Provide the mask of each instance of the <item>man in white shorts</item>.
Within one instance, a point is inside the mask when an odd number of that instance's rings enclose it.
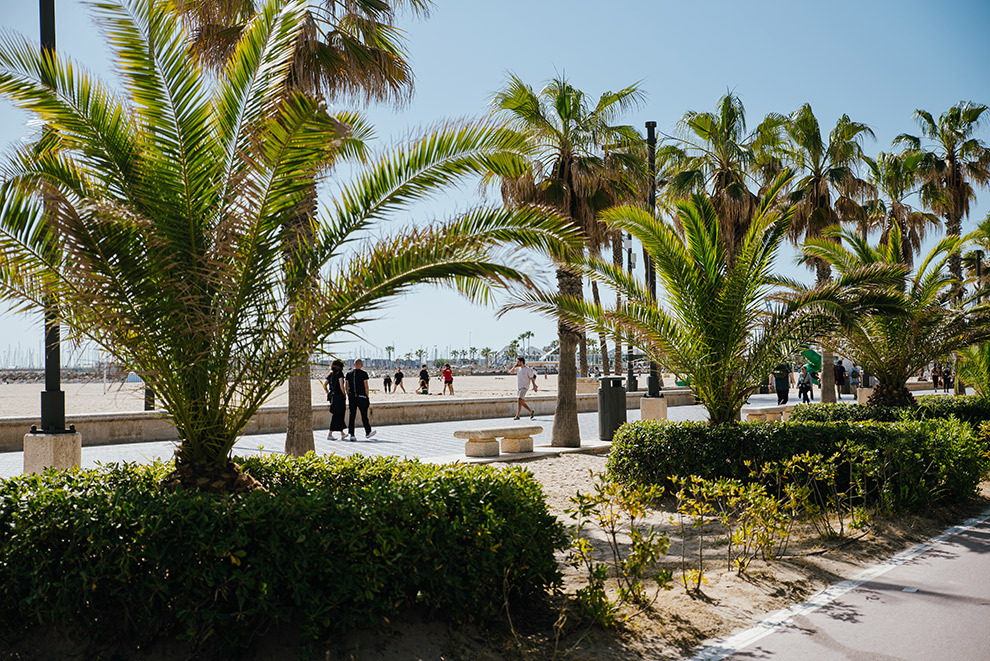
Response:
[[[527,404],[524,399],[531,383],[535,393],[539,390],[535,382],[536,376],[536,372],[525,364],[524,358],[518,356],[516,365],[510,370],[510,374],[517,374],[517,380],[518,397],[517,404],[517,413],[513,420],[519,420],[522,409],[525,408],[530,414],[530,419],[534,418],[535,413]]]

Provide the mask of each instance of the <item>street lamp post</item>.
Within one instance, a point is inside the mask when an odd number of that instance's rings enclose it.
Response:
[[[656,173],[656,121],[647,121],[645,125],[647,130],[648,162],[650,179],[649,188],[649,209],[651,214],[655,216],[656,212],[656,191],[655,187]],[[651,256],[644,250],[644,267],[648,290],[652,301],[656,302],[657,297],[655,268]],[[657,363],[651,359],[649,369],[649,374],[647,382],[647,397],[660,397],[660,383]]]
[[[65,399],[60,387],[60,331],[57,302],[53,293],[49,291],[44,300],[45,334],[45,389],[41,394],[41,430],[33,425],[24,438],[24,473],[39,472],[49,467],[68,468],[81,464],[81,438],[73,426],[65,429]],[[39,0],[40,35],[42,59],[50,63],[55,54],[55,9],[54,0]],[[48,213],[47,204],[43,203],[43,213]]]
[[[626,392],[634,392],[638,390],[638,385],[634,371],[633,358],[633,348],[630,336],[627,348],[627,375]],[[632,235],[627,233],[624,240],[627,254],[627,266],[628,272],[631,276],[635,267],[635,256],[632,245]]]

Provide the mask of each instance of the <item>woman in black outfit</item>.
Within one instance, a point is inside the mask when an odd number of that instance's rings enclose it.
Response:
[[[331,415],[330,429],[328,435],[328,440],[339,440],[334,436],[334,432],[341,432],[340,440],[344,440],[346,401],[346,392],[344,383],[343,362],[335,359],[331,364],[331,371],[328,375],[324,387],[328,394],[329,407]]]

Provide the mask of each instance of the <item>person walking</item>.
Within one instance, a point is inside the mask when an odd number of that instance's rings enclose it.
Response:
[[[402,370],[400,365],[394,375],[394,380],[393,393],[397,393],[400,387],[402,389],[403,393],[407,393],[403,384],[404,374]]]
[[[349,441],[356,441],[355,428],[356,414],[360,410],[363,424],[366,434],[366,439],[374,436],[376,432],[372,430],[369,418],[370,396],[370,383],[368,374],[362,368],[364,363],[360,358],[354,361],[354,369],[347,373],[345,377],[350,408],[348,425]]]
[[[421,394],[429,394],[429,382],[430,378],[429,373],[425,364],[423,364],[419,376],[419,383],[418,392]]]
[[[800,372],[797,383],[798,392],[803,403],[810,403],[813,399],[813,393],[812,376],[808,372],[806,367],[802,366]]]
[[[953,385],[954,380],[954,376],[950,367],[946,366],[942,372],[942,383],[944,394],[948,394]]]
[[[941,384],[942,373],[942,369],[939,363],[935,363],[931,373],[933,385],[933,389],[937,392]]]
[[[837,399],[841,399],[842,390],[844,389],[846,381],[846,370],[841,359],[840,358],[834,366],[834,372],[836,391]]]
[[[327,394],[331,418],[327,440],[337,440],[334,432],[340,432],[340,440],[345,440],[344,430],[345,426],[346,399],[345,380],[343,370],[344,364],[340,359],[331,362],[331,370],[322,384]]]
[[[443,366],[442,374],[444,383],[443,390],[441,394],[445,394],[449,390],[449,395],[454,396],[453,381],[453,376],[451,367],[449,363],[448,363]]]
[[[787,404],[789,397],[789,389],[795,380],[789,363],[783,362],[774,368],[774,385],[777,396],[777,404],[782,405]]]
[[[849,373],[850,385],[854,401],[857,399],[857,392],[860,385],[860,379],[861,373],[857,366],[853,364]]]
[[[392,390],[392,379],[390,375],[386,373],[383,379],[383,385],[385,393],[390,393]]]
[[[526,365],[524,357],[517,357],[517,364],[510,370],[510,374],[516,374],[517,378],[517,412],[513,420],[519,420],[523,408],[530,412],[530,419],[535,418],[535,412],[525,401],[525,396],[531,384],[535,392],[539,391],[535,381],[536,377],[536,373],[533,369]]]

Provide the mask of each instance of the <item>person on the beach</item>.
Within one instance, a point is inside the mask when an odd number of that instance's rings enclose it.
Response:
[[[783,405],[787,403],[789,398],[789,387],[795,381],[790,366],[786,361],[774,368],[774,384],[778,405]]]
[[[813,399],[813,393],[812,376],[808,372],[806,367],[802,366],[800,372],[797,383],[798,391],[799,394],[803,403],[810,403]]]
[[[390,393],[392,389],[392,379],[390,375],[386,373],[383,378],[383,387],[385,393]]]
[[[525,396],[531,384],[535,392],[539,391],[535,381],[536,377],[535,371],[526,365],[523,357],[517,357],[517,364],[510,370],[510,374],[517,374],[517,412],[513,420],[519,420],[523,408],[529,411],[531,419],[535,417],[535,413],[525,401]]]
[[[405,394],[406,392],[403,382],[404,377],[404,373],[402,371],[401,366],[399,366],[394,376],[394,382],[393,393],[397,393],[400,387]]]
[[[366,434],[366,439],[374,436],[376,432],[372,430],[369,418],[370,396],[370,383],[368,374],[362,368],[364,363],[360,358],[354,361],[354,369],[345,376],[350,407],[348,427],[349,436],[348,441],[357,441],[354,433],[355,429],[356,414],[360,410],[363,424]]]
[[[442,373],[444,383],[443,390],[441,394],[445,394],[449,390],[450,395],[454,396],[453,383],[453,376],[451,367],[449,364],[445,364],[443,368]]]
[[[419,383],[418,392],[421,394],[429,394],[429,382],[430,378],[429,373],[425,364],[423,364],[419,376]]]
[[[345,440],[345,418],[346,406],[345,383],[343,370],[344,364],[340,359],[331,362],[331,370],[326,379],[322,384],[327,394],[331,418],[328,436],[328,440],[337,440],[334,432],[340,432],[340,440]]]

